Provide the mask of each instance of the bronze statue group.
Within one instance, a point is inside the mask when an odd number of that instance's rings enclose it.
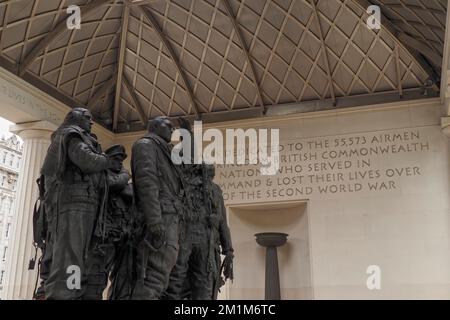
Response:
[[[143,300],[170,299],[179,300],[183,299],[202,300],[216,299],[219,290],[226,280],[233,278],[233,251],[221,189],[213,181],[215,170],[213,165],[184,163],[176,166],[171,159],[171,137],[175,127],[167,117],[158,117],[149,121],[147,133],[133,144],[131,158],[131,175],[122,165],[127,156],[124,146],[115,145],[103,151],[91,129],[93,123],[91,113],[86,109],[76,108],[69,112],[63,123],[54,133],[38,180],[40,195],[33,217],[35,246],[41,248],[42,254],[38,264],[40,281],[34,298],[52,300],[75,299],[101,300],[105,295],[112,300],[136,299]],[[186,121],[180,120],[181,127],[191,129]]]

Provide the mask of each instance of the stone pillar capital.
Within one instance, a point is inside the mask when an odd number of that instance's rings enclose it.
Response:
[[[18,124],[10,126],[10,132],[15,134],[19,136],[24,140],[31,139],[50,139],[51,134],[57,129],[56,125],[50,122],[46,121],[34,121],[36,122],[31,122]]]

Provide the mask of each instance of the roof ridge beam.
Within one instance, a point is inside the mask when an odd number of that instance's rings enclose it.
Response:
[[[99,100],[107,94],[116,83],[117,73],[115,73],[112,77],[101,85],[101,86],[95,93],[89,101],[87,105],[88,109],[92,109],[96,105]]]
[[[432,64],[440,69],[442,66],[442,57],[429,47],[425,43],[410,36],[403,32],[399,32],[396,37],[407,46],[417,51],[426,57]]]
[[[317,26],[319,31],[319,35],[321,43],[322,54],[324,55],[326,69],[330,87],[330,92],[334,107],[336,104],[336,99],[334,90],[334,86],[332,74],[327,51],[327,47],[325,43],[324,37],[319,17],[315,0],[310,0],[311,5],[313,8],[314,15],[317,22]]]
[[[151,12],[148,7],[140,6],[135,6],[144,16],[150,24],[165,48],[168,52],[181,78],[186,90],[188,97],[198,119],[202,118],[201,117],[201,113],[199,106],[195,100],[195,97],[191,86],[186,75],[186,74],[182,68],[180,61],[175,52],[173,48],[167,38],[162,31],[162,30],[155,18]]]
[[[114,103],[113,118],[113,131],[117,130],[118,123],[120,104],[120,99],[122,84],[123,73],[125,56],[126,44],[126,35],[128,28],[129,11],[130,9],[126,3],[124,3],[122,17],[121,34],[120,38],[118,58],[117,63],[118,63],[117,68],[117,77],[115,97]]]
[[[141,104],[137,98],[136,94],[133,87],[126,77],[127,76],[123,75],[123,83],[128,92],[131,97],[132,100],[140,119],[144,125],[144,127],[147,126],[147,121],[148,123],[147,117],[143,109]]]
[[[244,39],[240,28],[235,17],[230,4],[228,0],[221,0],[226,10],[228,16],[231,22],[239,41],[244,55],[251,72],[252,77],[257,91],[258,100],[260,105],[263,109],[263,114],[267,113],[267,108],[264,103],[262,95],[262,90],[256,75],[255,68],[250,55],[246,44]]]
[[[402,78],[401,74],[400,65],[399,48],[399,44],[397,43],[395,43],[395,64],[396,68],[397,83],[399,95],[400,98],[404,97],[403,96]]]

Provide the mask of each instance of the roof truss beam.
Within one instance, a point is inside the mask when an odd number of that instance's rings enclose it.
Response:
[[[319,31],[319,35],[321,43],[321,48],[323,56],[324,56],[325,62],[326,71],[329,82],[330,93],[333,103],[333,105],[336,105],[336,100],[333,81],[332,74],[329,61],[327,49],[325,42],[321,25],[316,5],[316,0],[310,0],[310,3],[313,9],[315,19],[317,23],[317,26]]]
[[[113,131],[117,130],[119,116],[121,97],[120,99],[121,93],[124,64],[125,59],[126,41],[127,32],[128,28],[129,14],[129,7],[125,4],[124,4],[122,16],[121,34],[120,38],[118,59],[117,74],[116,90],[115,95],[113,117]]]
[[[399,97],[402,98],[403,96],[402,78],[401,75],[400,67],[399,48],[398,49],[399,44],[397,42],[395,45],[395,57],[397,82],[398,87]]]
[[[131,5],[138,6],[146,5],[150,4],[154,2],[158,2],[160,0],[130,0],[126,1]]]
[[[138,113],[139,117],[141,121],[146,127],[147,123],[147,117],[143,109],[141,104],[138,99],[134,89],[130,82],[128,80],[124,74],[122,79],[124,86],[127,90],[131,98],[135,108]]]
[[[248,65],[250,69],[252,78],[257,91],[257,93],[259,104],[263,109],[263,113],[267,112],[267,108],[265,107],[263,98],[262,94],[262,90],[256,75],[255,68],[250,55],[248,49],[237,21],[230,4],[228,0],[221,0],[226,10],[228,18],[229,18],[232,24],[236,34],[246,60]]]
[[[168,52],[181,78],[186,90],[187,95],[197,117],[200,118],[202,113],[197,103],[191,86],[188,80],[187,76],[182,67],[179,59],[176,55],[174,50],[170,43],[162,31],[162,30],[157,21],[151,12],[148,7],[140,6],[135,6],[138,10],[146,19],[152,27],[165,48]],[[128,0],[128,4],[130,1]]]
[[[97,104],[99,100],[105,96],[116,84],[116,82],[117,74],[114,74],[108,81],[104,82],[91,98],[88,103],[87,107],[91,110]]]
[[[402,32],[398,32],[397,37],[404,45],[409,47],[417,51],[423,55],[436,67],[440,69],[442,66],[442,57],[427,45],[420,41]]]

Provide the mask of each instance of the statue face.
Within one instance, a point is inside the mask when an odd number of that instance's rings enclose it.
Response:
[[[155,128],[155,133],[162,138],[167,142],[169,142],[171,141],[171,137],[174,130],[174,128],[170,120],[168,119],[163,119],[159,125]]]
[[[92,114],[88,111],[86,112],[85,112],[81,118],[80,123],[80,127],[90,133],[91,131],[92,126],[94,123],[92,120]]]
[[[111,157],[110,156],[111,162],[111,169],[114,171],[118,172],[122,169],[123,163],[123,157],[120,155],[115,155]]]

